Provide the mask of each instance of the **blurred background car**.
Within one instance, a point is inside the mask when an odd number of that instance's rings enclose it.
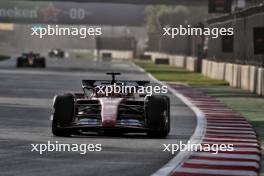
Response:
[[[49,53],[49,57],[54,58],[54,57],[59,58],[65,58],[65,52],[61,49],[56,49],[54,48],[50,50]]]
[[[46,60],[43,56],[42,58],[39,53],[36,53],[30,52],[28,53],[23,53],[21,57],[20,55],[17,59],[17,65],[16,63],[17,68],[22,67],[40,67],[45,68],[46,66]]]

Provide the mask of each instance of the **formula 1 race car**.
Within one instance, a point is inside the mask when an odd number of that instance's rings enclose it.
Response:
[[[83,93],[69,93],[55,96],[53,103],[53,113],[51,117],[52,123],[52,133],[56,136],[70,136],[73,134],[81,134],[87,132],[95,132],[102,133],[107,135],[129,133],[146,133],[150,136],[156,138],[165,138],[168,134],[170,130],[170,101],[168,97],[164,95],[157,95],[145,96],[144,94],[132,93],[112,93],[106,97],[106,94],[98,93],[98,88],[99,86],[102,90],[104,86],[114,85],[123,85],[139,87],[139,86],[143,87],[149,83],[149,81],[139,81],[117,80],[116,81],[115,76],[121,73],[106,73],[112,75],[112,80],[83,80],[82,83]]]
[[[19,68],[20,67],[40,67],[45,68],[46,66],[46,62],[45,58],[40,56],[40,54],[31,52],[27,53],[23,53],[22,56],[21,56],[17,58],[17,62],[16,66]]]
[[[49,57],[54,58],[54,57],[59,58],[64,58],[65,56],[65,52],[63,50],[59,49],[51,49],[49,53]]]

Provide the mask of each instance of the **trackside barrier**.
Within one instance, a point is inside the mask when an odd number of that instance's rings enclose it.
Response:
[[[219,80],[224,80],[228,82],[231,87],[240,88],[262,96],[264,95],[264,71],[262,67],[247,65],[236,64],[230,63],[220,62],[204,59],[202,61],[202,71],[201,69],[202,74],[211,78]],[[151,56],[153,63],[158,58],[168,58],[170,66],[174,66],[184,68],[190,71],[196,71],[197,67],[197,59],[193,57],[187,57],[180,55],[175,55],[157,52],[144,52]]]
[[[214,62],[207,60],[203,60],[202,65],[202,74],[212,78],[214,79],[223,80],[225,79],[225,63],[220,62],[218,63],[219,62]]]
[[[236,64],[234,64],[233,67],[233,76],[231,84],[232,87],[241,88],[241,66]]]
[[[205,60],[203,60],[202,63],[202,69],[203,67],[202,72],[203,75],[208,75],[208,67],[207,66],[209,61]]]
[[[169,65],[170,63],[170,62],[169,58],[156,58],[155,60],[155,64],[162,64]]]
[[[262,68],[258,68],[258,72],[257,83],[257,89],[256,91],[258,95],[260,95],[264,96],[264,69]]]
[[[181,67],[179,68],[184,68],[190,71],[195,71],[197,66],[197,59],[194,57],[187,57],[180,55],[168,54],[159,52],[155,52],[149,51],[148,52],[144,52],[145,55],[149,55],[151,56],[151,60],[155,63],[156,59],[164,58],[168,58],[169,60],[169,64],[172,66]]]
[[[247,65],[242,65],[241,68],[241,79],[242,77],[241,82],[241,88],[245,90],[249,90],[249,66]]]
[[[144,52],[144,55],[150,55],[153,62],[155,62],[155,59],[158,58],[169,58],[169,54],[157,52],[153,52],[149,51],[150,52]]]
[[[186,69],[190,71],[196,71],[197,69],[197,59],[193,57],[186,57]]]
[[[258,72],[258,68],[254,66],[249,66],[249,88],[250,92],[255,93],[256,93],[257,89],[257,80]]]
[[[229,84],[231,84],[233,76],[233,64],[228,63],[226,64],[225,75],[225,79],[228,83],[229,81]]]
[[[117,50],[108,50],[104,49],[106,50],[97,50],[98,52],[99,57],[101,57],[102,58],[105,53],[109,54],[113,57],[111,58],[120,59],[133,59],[134,57],[134,52],[131,50],[123,50],[125,51]]]
[[[227,81],[230,85],[230,86],[243,89],[243,90],[247,90],[253,93],[257,93],[259,95],[264,95],[264,73],[263,68],[258,67],[256,66],[244,65],[228,63],[218,62],[204,59],[202,62],[202,74],[209,77],[214,79],[223,80]]]
[[[186,64],[185,59],[185,57],[184,56],[176,55],[171,55],[169,56],[170,60],[170,65],[182,68],[186,67],[185,66],[185,62]]]
[[[101,56],[102,54],[102,58],[112,58],[112,53],[102,53]]]
[[[144,60],[151,60],[151,55],[149,55],[141,54],[139,57],[139,59]]]

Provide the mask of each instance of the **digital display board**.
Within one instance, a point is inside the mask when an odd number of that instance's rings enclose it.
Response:
[[[102,25],[129,26],[142,26],[144,23],[144,10],[145,6],[143,5],[116,4],[88,3],[90,4],[66,2],[68,3],[58,2],[18,2],[12,1],[10,2],[0,2],[0,21],[4,23],[24,23],[55,24],[73,24]]]

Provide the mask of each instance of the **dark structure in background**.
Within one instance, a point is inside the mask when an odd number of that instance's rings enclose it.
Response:
[[[144,54],[140,54],[139,57],[139,59],[144,60],[151,60],[151,55]]]
[[[209,19],[207,22],[210,27],[225,28],[234,27],[234,36],[221,37],[214,39],[209,37],[208,44],[208,59],[224,62],[243,64],[251,65],[264,66],[264,18],[264,5],[252,7],[236,13],[215,18]]]
[[[222,52],[229,53],[229,52],[233,52],[234,48],[234,37],[232,34],[231,36],[225,35],[227,36],[222,36]]]
[[[209,6],[208,11],[210,13],[230,13],[231,11],[232,0],[208,0],[208,8]]]
[[[205,58],[212,60],[219,61],[217,62],[234,63],[248,65],[264,66],[264,54],[263,56],[264,49],[263,45],[264,39],[263,35],[264,21],[264,7],[263,3],[258,5],[249,7],[243,10],[237,11],[230,14],[219,15],[216,17],[205,20],[192,26],[203,28],[203,27],[216,28],[234,28],[234,36],[220,36],[216,38],[201,36],[177,36],[173,39],[168,36],[158,37],[163,34],[151,33],[150,32],[147,51],[149,51],[181,56],[187,58],[189,55],[197,60],[197,64],[196,71],[201,72],[201,67],[202,59]],[[227,5],[221,10],[229,9],[222,12],[228,12],[231,7],[229,0],[218,0]],[[209,8],[214,8],[213,5],[209,3]],[[214,12],[213,11],[212,9],[208,11]],[[221,11],[214,11],[220,13]]]
[[[201,71],[201,60],[204,58],[221,62],[263,66],[264,64],[264,12],[264,5],[258,5],[260,6],[251,7],[238,12],[209,19],[203,23],[199,23],[194,27],[225,28],[234,28],[234,36],[220,36],[216,38],[200,36],[177,36],[173,39],[169,37],[160,38],[158,34],[149,34],[148,51],[157,51],[163,53],[190,56],[197,58],[197,71]]]
[[[169,65],[169,58],[156,58],[155,60],[155,64],[158,64]]]
[[[137,43],[135,38],[133,37],[97,37],[96,40],[96,55],[100,58],[105,58],[106,55],[111,55],[111,58],[124,59],[132,59],[135,57],[136,53],[136,45]]]
[[[98,37],[96,39],[96,49],[101,49],[101,50],[105,49],[110,50],[131,50],[135,51],[136,47],[136,40],[132,37]]]
[[[253,29],[254,35],[254,54],[260,54],[264,55],[264,27],[257,27]]]
[[[159,37],[163,34],[157,33],[149,33],[148,36],[149,37],[147,45],[149,47],[145,50],[150,51],[155,51],[168,53],[173,54],[180,54],[184,55],[186,54],[190,54],[190,49],[191,43],[190,38],[189,38],[186,36],[175,36],[175,38],[171,38],[170,36],[165,36]]]

